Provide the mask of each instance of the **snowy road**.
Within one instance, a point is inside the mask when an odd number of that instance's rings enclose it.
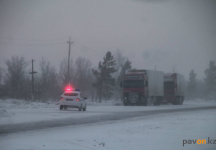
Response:
[[[183,150],[216,150],[216,144],[190,144],[188,143],[184,144],[184,140],[193,140],[204,139],[208,142],[209,139],[216,140],[216,131],[215,127],[216,121],[215,113],[216,111],[213,106],[211,109],[201,108],[194,108],[192,111],[180,109],[175,112],[174,110],[159,110],[155,113],[151,110],[146,112],[140,111],[142,112],[122,112],[120,116],[111,115],[111,119],[116,121],[100,122],[95,118],[98,123],[84,124],[76,126],[65,126],[54,128],[49,128],[38,130],[31,130],[24,132],[16,132],[12,134],[4,134],[0,135],[0,148],[4,150],[24,149],[39,150],[63,150],[61,149],[68,150],[129,150],[133,149],[140,150]],[[125,118],[124,120],[114,120],[119,117]],[[130,115],[132,116],[126,119],[124,116]],[[132,117],[135,114],[141,117]],[[104,119],[108,117],[100,117]],[[90,119],[94,118],[93,115]]]
[[[12,114],[8,122],[8,118],[1,118],[0,127],[0,134],[6,134],[16,132],[32,130],[36,130],[50,128],[55,127],[72,126],[77,125],[97,123],[109,121],[128,119],[130,118],[148,116],[158,114],[164,114],[168,115],[175,112],[187,112],[192,111],[216,109],[216,105],[211,105],[213,106],[207,105],[208,106],[190,105],[176,106],[170,105],[156,106],[158,107],[152,106],[145,107],[135,106],[131,107],[131,106],[126,107],[124,106],[101,106],[99,107],[89,106],[87,112],[80,112],[76,110],[59,111],[57,108],[39,109],[32,109],[12,110],[11,113],[19,114],[19,116],[13,116]],[[52,117],[48,116],[52,113]],[[22,123],[18,121],[23,120]],[[38,118],[37,120],[37,116],[41,116]]]

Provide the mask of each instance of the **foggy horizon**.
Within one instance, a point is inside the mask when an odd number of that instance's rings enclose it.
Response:
[[[160,1],[156,0],[152,1],[148,0],[116,1],[102,1],[98,0],[86,1],[25,1],[21,0],[17,1],[8,1],[0,0],[0,67],[5,68],[4,61],[16,55],[24,57],[26,61],[31,62],[31,58],[35,60],[35,70],[39,72],[39,62],[44,58],[52,64],[58,72],[60,66],[60,62],[68,57],[68,46],[67,42],[70,36],[73,43],[71,49],[71,58],[74,62],[79,57],[83,57],[88,59],[93,63],[92,67],[97,67],[99,62],[102,61],[107,51],[111,51],[113,55],[118,48],[124,56],[132,62],[132,68],[154,70],[156,65],[156,69],[165,73],[174,71],[184,75],[187,81],[192,68],[197,75],[197,79],[202,80],[205,76],[204,71],[208,68],[210,60],[216,61],[216,28],[215,10],[216,2],[213,0],[194,0],[190,1],[166,0]]]

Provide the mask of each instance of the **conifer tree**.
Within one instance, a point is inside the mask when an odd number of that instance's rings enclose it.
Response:
[[[195,74],[194,70],[191,70],[189,75],[188,90],[188,94],[190,98],[195,98],[196,96],[197,85],[196,72]]]
[[[101,98],[103,97],[103,98],[107,99],[111,97],[113,93],[113,88],[115,84],[115,80],[112,76],[113,73],[117,71],[116,70],[115,67],[116,63],[112,54],[110,53],[112,52],[107,52],[105,57],[103,58],[103,62],[100,61],[98,66],[98,70],[92,69],[93,73],[96,78],[96,80],[93,84],[93,86],[97,89],[99,97],[99,101],[101,102]]]
[[[206,95],[212,97],[212,98],[216,98],[216,68],[215,61],[210,61],[209,66],[209,68],[205,70],[205,72],[206,78],[204,79],[206,86]]]

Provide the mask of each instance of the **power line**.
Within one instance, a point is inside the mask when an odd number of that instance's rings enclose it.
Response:
[[[28,39],[18,39],[14,38],[10,37],[12,38],[8,37],[0,37],[0,39],[14,40],[23,41],[49,41],[60,40],[64,40],[68,38],[65,37],[53,39],[38,39],[40,40],[36,39],[38,40]]]
[[[74,44],[75,46],[81,49],[81,48],[87,50],[88,51],[89,49],[90,52],[94,52],[94,53],[103,55],[105,54],[102,54],[102,53],[89,48],[85,46]]]
[[[84,52],[83,49],[81,47],[75,46],[82,51],[79,52],[86,54],[87,56],[89,54],[94,56],[98,55],[96,56],[102,57],[102,54],[98,53],[94,51],[87,50],[87,48]]]
[[[55,43],[57,42],[53,43],[53,42],[57,40],[62,40],[66,39],[65,37],[54,39],[42,39],[38,40],[22,39],[8,38],[6,37],[0,37],[0,45],[16,46],[29,46],[27,45],[36,46],[45,46],[52,45],[65,44],[65,42],[61,42]],[[42,42],[44,41],[51,41],[49,42],[54,41],[51,43],[41,43]],[[17,43],[18,41],[24,41],[24,44],[23,42],[19,43]],[[28,43],[25,42],[30,41],[31,41],[31,43],[28,42]],[[17,41],[17,42],[13,42],[11,41],[15,41],[13,40]],[[38,43],[34,43],[33,42],[37,42]],[[39,44],[38,41],[39,42],[40,42]]]
[[[84,49],[87,49],[94,52],[93,52],[100,53],[100,54],[103,54],[101,52],[96,51],[90,48],[88,48],[88,47],[82,44],[80,44],[78,43],[78,45],[76,46],[83,47]],[[77,42],[76,42],[77,43]]]
[[[0,45],[16,46],[44,46],[57,45],[64,44],[67,42],[55,43],[15,43],[0,41]],[[100,52],[87,47],[88,46],[85,46],[80,44],[74,43],[74,45],[72,41],[71,41],[72,43],[70,44],[69,45],[69,50],[71,45],[72,44],[78,48],[84,50],[88,52],[91,52],[98,55],[98,56],[102,56],[105,54]],[[69,51],[69,56],[70,54],[70,49]],[[67,44],[69,42],[68,40]]]
[[[54,45],[65,44],[65,42],[57,43],[42,43],[44,44],[40,43],[35,44],[37,43],[13,43],[3,42],[3,44],[1,40],[0,42],[0,45],[4,45],[15,46],[45,46]]]

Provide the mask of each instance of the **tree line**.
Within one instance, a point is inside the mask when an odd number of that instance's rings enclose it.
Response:
[[[71,60],[69,63],[70,68],[68,74],[68,63],[67,59],[62,60],[59,67],[58,73],[56,69],[48,60],[42,58],[39,64],[39,69],[35,75],[34,73],[34,93],[35,99],[41,101],[45,102],[49,100],[55,100],[59,99],[64,90],[66,85],[70,83],[73,87],[81,89],[82,93],[86,96],[93,101],[101,101],[103,99],[107,100],[111,98],[120,99],[121,92],[120,91],[119,85],[121,77],[127,69],[131,69],[131,62],[123,56],[120,50],[117,50],[114,57],[111,52],[107,52],[102,61],[100,61],[97,68],[93,68],[90,60],[82,57],[78,57],[75,61]],[[11,58],[5,61],[6,68],[0,68],[0,98],[13,98],[20,99],[31,100],[32,92],[32,81],[31,76],[27,70],[32,65],[26,61],[24,57],[15,56],[11,56]]]
[[[119,85],[126,70],[132,68],[132,62],[122,55],[124,54],[118,49],[114,55],[110,52],[107,52],[102,61],[99,62],[97,68],[93,68],[90,60],[86,58],[80,57],[73,61],[72,59],[69,63],[70,65],[69,74],[68,71],[68,63],[67,59],[62,60],[59,67],[60,67],[58,73],[54,66],[46,59],[42,58],[39,64],[39,69],[35,75],[35,85],[34,87],[35,91],[35,99],[41,101],[45,102],[51,99],[54,100],[59,99],[64,90],[65,86],[69,83],[73,85],[73,87],[81,89],[82,93],[86,96],[93,101],[97,101],[101,102],[102,99],[107,100],[113,98],[117,100],[121,100],[121,89]],[[30,100],[32,92],[32,82],[30,74],[27,71],[27,67],[31,65],[26,61],[24,57],[12,56],[11,58],[5,61],[6,68],[0,68],[0,98],[13,98]],[[215,61],[209,61],[209,67],[205,71],[205,78],[202,80],[197,80],[195,71],[191,70],[189,74],[189,78],[187,82],[186,93],[186,99],[195,99],[199,98],[204,99],[216,99],[216,66]]]
[[[186,95],[188,99],[195,99],[199,98],[208,100],[215,100],[216,98],[216,66],[215,61],[210,61],[209,63],[209,67],[204,71],[205,75],[205,78],[202,80],[198,80],[196,77],[197,74],[196,74],[194,70],[191,70],[189,74],[189,79],[187,83],[187,90]]]

